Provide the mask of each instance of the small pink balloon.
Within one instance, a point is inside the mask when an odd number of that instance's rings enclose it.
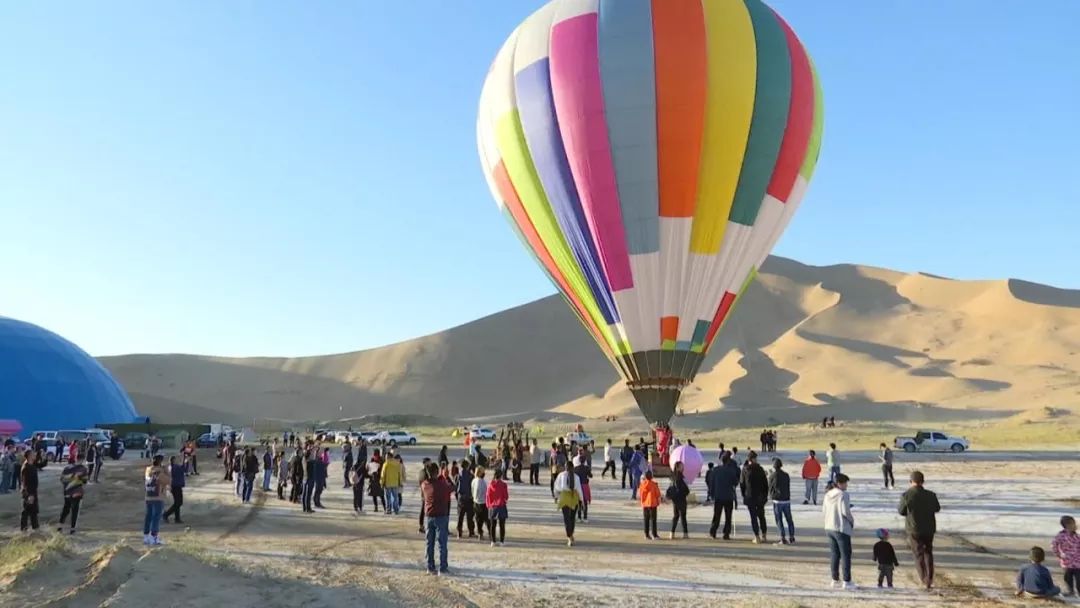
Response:
[[[671,458],[672,468],[676,462],[682,462],[684,469],[683,473],[685,481],[689,485],[693,483],[699,476],[704,463],[704,459],[701,453],[697,448],[687,445],[680,445],[671,452]]]

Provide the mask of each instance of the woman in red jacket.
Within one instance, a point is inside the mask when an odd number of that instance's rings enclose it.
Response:
[[[503,470],[495,469],[494,478],[487,487],[486,494],[486,503],[489,514],[489,528],[491,540],[491,546],[503,545],[505,541],[505,523],[508,516],[507,504],[508,500],[508,487],[503,479],[505,474]],[[496,540],[496,524],[498,524],[499,530],[498,542]]]

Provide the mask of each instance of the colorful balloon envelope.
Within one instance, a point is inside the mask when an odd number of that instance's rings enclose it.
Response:
[[[496,56],[481,93],[477,130],[480,157],[491,191],[516,232],[627,383],[645,416],[652,422],[668,422],[684,387],[694,379],[712,342],[790,220],[805,192],[820,149],[823,120],[821,88],[809,56],[787,22],[760,0],[552,0],[515,28]]]

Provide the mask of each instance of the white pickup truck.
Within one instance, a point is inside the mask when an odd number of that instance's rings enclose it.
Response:
[[[965,438],[951,435],[938,431],[919,431],[912,437],[895,437],[894,446],[907,452],[948,451],[955,453],[960,453],[970,448],[969,441]]]

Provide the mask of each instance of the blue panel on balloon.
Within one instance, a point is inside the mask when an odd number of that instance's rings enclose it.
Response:
[[[76,345],[53,333],[35,325],[0,316],[0,419],[16,419],[23,425],[22,437],[27,437],[34,431],[90,428],[99,423],[130,423],[138,417],[133,405],[123,388],[103,366]]]

